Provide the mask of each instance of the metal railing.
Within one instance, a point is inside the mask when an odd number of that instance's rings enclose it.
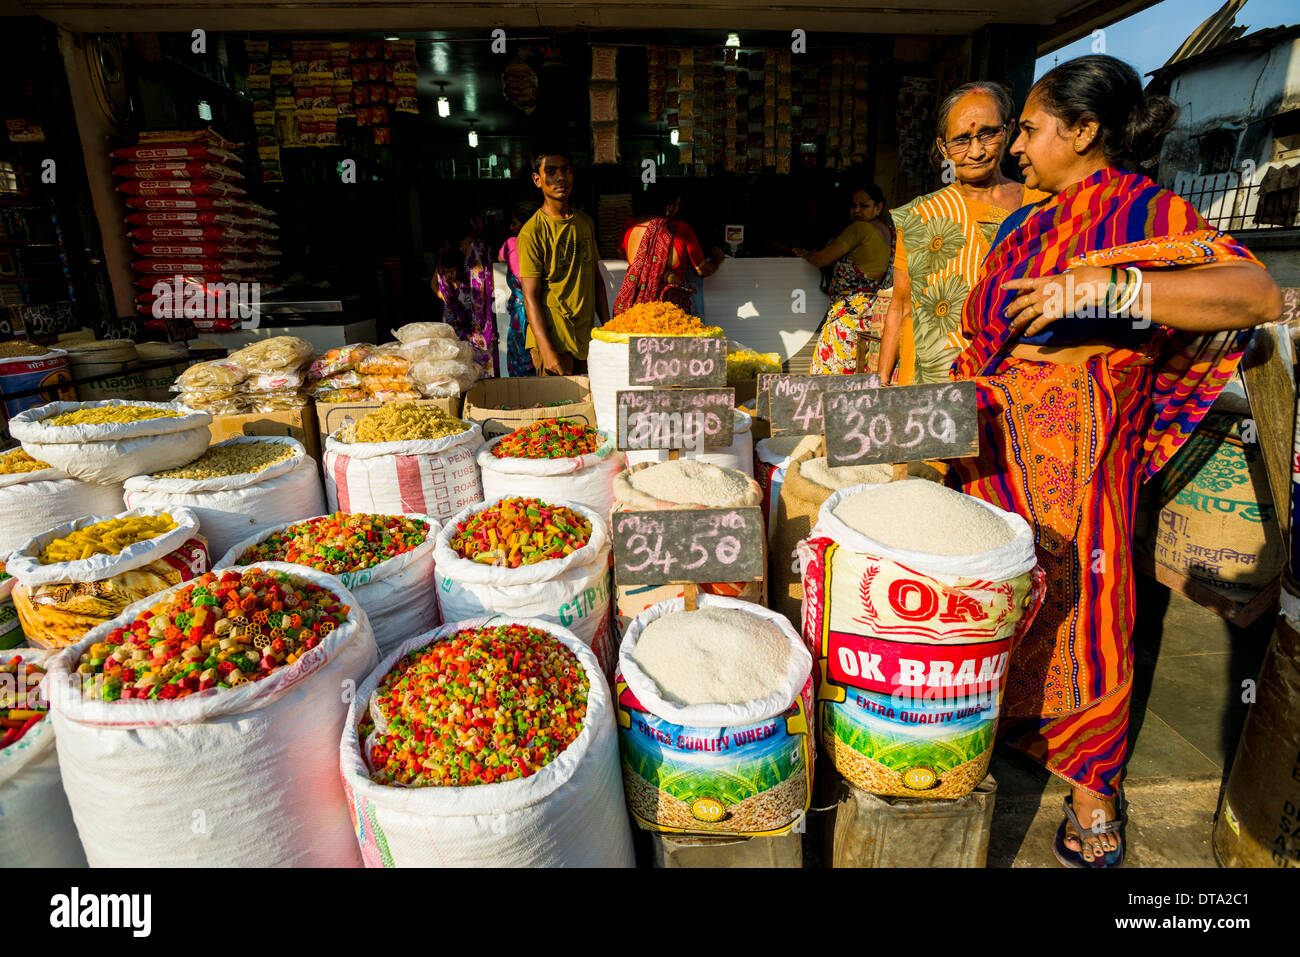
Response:
[[[1229,232],[1250,230],[1300,228],[1300,188],[1293,187],[1263,192],[1260,184],[1243,184],[1234,172],[1211,175],[1178,174],[1172,189],[1198,209],[1211,227]]]

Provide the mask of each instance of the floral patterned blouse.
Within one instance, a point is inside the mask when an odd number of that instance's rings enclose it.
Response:
[[[899,235],[895,253],[895,275],[905,268],[909,279],[912,310],[910,322],[905,323],[899,354],[899,383],[904,385],[948,381],[951,364],[967,343],[962,332],[962,309],[1001,222],[1013,211],[964,197],[955,183],[917,198],[891,213]],[[1022,204],[1037,202],[1048,194],[1025,188]]]

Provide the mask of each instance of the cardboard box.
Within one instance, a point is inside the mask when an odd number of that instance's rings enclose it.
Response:
[[[345,425],[349,421],[355,421],[371,410],[379,408],[383,403],[376,401],[345,403],[315,403],[315,417],[318,424],[318,436],[317,441],[322,454],[325,449],[327,436]],[[436,407],[454,417],[460,417],[461,396],[456,397],[413,400],[415,405]]]
[[[542,419],[563,417],[596,427],[595,405],[591,401],[589,380],[586,376],[548,377],[517,377],[482,380],[471,387],[465,398],[463,418],[480,423],[487,441]],[[563,402],[552,407],[551,402]]]
[[[300,410],[288,410],[258,413],[215,415],[209,428],[213,443],[237,436],[288,436],[296,439],[304,445],[308,454],[319,463],[323,447],[319,438],[314,409],[309,405]]]

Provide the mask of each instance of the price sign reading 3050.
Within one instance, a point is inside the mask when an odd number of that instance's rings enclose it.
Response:
[[[908,462],[969,457],[979,453],[975,383],[966,381],[879,389],[850,393],[828,393],[825,397],[828,421],[834,425],[826,429],[826,446],[829,466]]]

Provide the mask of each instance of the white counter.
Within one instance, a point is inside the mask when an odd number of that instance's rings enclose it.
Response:
[[[334,348],[353,343],[375,343],[376,325],[373,318],[341,325],[291,325],[274,327],[264,326],[252,330],[244,329],[226,333],[198,332],[198,338],[217,343],[220,347],[230,350],[239,349],[258,340],[279,336],[295,336],[310,342],[320,354]]]

